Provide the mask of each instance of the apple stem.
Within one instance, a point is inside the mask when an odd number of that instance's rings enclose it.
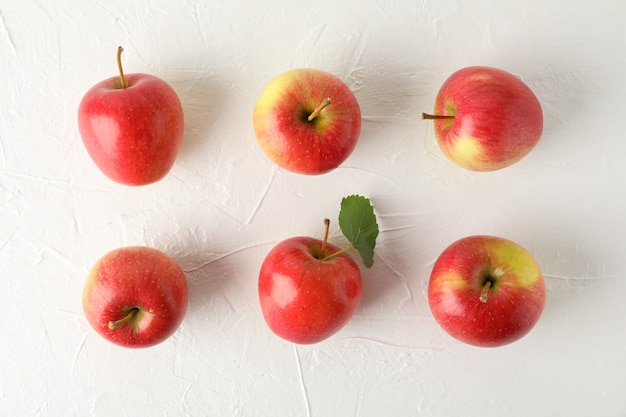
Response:
[[[127,324],[133,320],[139,311],[139,307],[132,307],[124,317],[116,321],[109,321],[108,325],[108,329],[110,330],[114,330],[122,326]]]
[[[321,261],[327,261],[347,251],[352,248],[353,248],[353,244],[350,245],[336,252],[327,255],[325,254],[328,238],[329,233],[330,219],[324,219],[325,231],[324,236],[320,250]]]
[[[491,280],[487,280],[482,290],[479,298],[482,303],[486,303],[487,301],[489,291],[492,284],[492,282]]]
[[[331,104],[331,99],[329,98],[325,98],[320,105],[318,105],[308,117],[308,121],[313,121],[320,113],[324,108]]]
[[[121,61],[121,55],[123,51],[123,47],[122,46],[118,46],[117,58],[117,62],[120,75],[121,87],[123,89],[127,88],[127,85],[124,74]]]
[[[425,113],[422,113],[422,119],[434,120],[447,119],[453,119],[456,117],[453,115],[433,115]]]
[[[330,220],[326,218],[325,220],[324,218],[325,231],[323,240],[321,248],[321,253],[324,254],[327,244],[328,237],[329,233],[329,230]]]
[[[350,244],[350,245],[338,251],[328,255],[321,259],[323,261],[327,261],[345,252],[346,252],[354,247],[353,244]]]

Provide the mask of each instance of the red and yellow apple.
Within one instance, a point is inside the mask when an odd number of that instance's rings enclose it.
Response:
[[[101,81],[88,90],[81,100],[78,110],[78,126],[84,144],[88,153],[98,168],[110,179],[120,184],[137,186],[153,183],[161,179],[171,170],[181,145],[184,127],[184,115],[180,100],[171,86],[161,79],[152,75],[138,73],[125,75],[122,70],[120,55],[122,51],[121,46],[118,50],[118,64],[120,75]]]
[[[451,336],[461,341],[472,345],[484,347],[494,347],[512,343],[527,334],[537,324],[545,304],[546,294],[544,281],[540,268],[530,253],[517,243],[500,237],[477,235],[460,239],[448,246],[437,259],[431,273],[428,289],[428,300],[431,311],[438,324]]]
[[[188,288],[184,273],[177,263],[166,254],[154,248],[137,246],[119,248],[109,252],[100,258],[90,270],[83,288],[82,302],[86,318],[95,331],[110,342],[126,347],[135,348],[152,346],[163,341],[175,332],[184,318],[188,302]]]
[[[322,70],[307,68],[300,68],[287,71],[277,76],[268,83],[261,93],[254,107],[253,122],[255,133],[259,146],[272,161],[284,169],[301,174],[321,174],[333,170],[346,160],[355,147],[360,134],[361,124],[361,114],[359,105],[354,95],[347,85],[336,76]]]
[[[496,68],[480,66],[474,66],[462,69],[452,74],[442,85],[436,98],[433,115],[424,113],[422,117],[426,119],[433,119],[436,139],[444,155],[459,166],[476,171],[494,171],[511,165],[526,156],[538,143],[543,131],[543,112],[539,101],[533,92],[521,79],[510,73]]]

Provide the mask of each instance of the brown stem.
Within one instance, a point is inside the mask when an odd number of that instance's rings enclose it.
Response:
[[[453,119],[456,117],[453,115],[431,115],[426,113],[422,113],[422,119],[434,120],[447,119]]]
[[[308,117],[308,121],[313,121],[320,113],[324,108],[331,104],[331,99],[329,98],[325,98],[320,105],[318,105]]]
[[[486,303],[487,301],[489,291],[492,284],[492,283],[489,279],[485,284],[482,290],[479,298],[482,303]]]
[[[110,330],[114,330],[122,326],[127,324],[133,320],[136,316],[139,311],[139,307],[132,307],[124,317],[116,321],[109,321],[108,325],[108,329]]]
[[[122,46],[118,46],[117,58],[117,62],[120,75],[121,87],[123,89],[127,88],[127,85],[123,71],[121,60],[121,55],[123,51],[123,47]]]
[[[352,243],[346,247],[333,253],[326,255],[325,251],[326,251],[327,242],[328,238],[330,221],[329,219],[324,219],[325,229],[325,233],[324,237],[320,251],[321,257],[322,255],[321,261],[327,261],[332,259],[340,255],[345,252],[354,247]]]
[[[321,249],[322,256],[326,256],[324,255],[327,243],[328,236],[329,234],[329,230],[330,220],[326,218],[325,220],[324,218],[325,231],[323,240],[322,244]]]

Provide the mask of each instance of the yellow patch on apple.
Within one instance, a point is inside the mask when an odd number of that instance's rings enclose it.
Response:
[[[464,137],[458,139],[453,146],[448,148],[448,151],[451,159],[460,165],[466,167],[473,167],[478,168],[482,165],[480,161],[482,160],[483,149],[478,139],[471,137]]]
[[[470,283],[457,271],[448,271],[447,273],[442,275],[440,279],[436,282],[436,286],[442,290],[451,291],[455,291],[470,288]]]
[[[537,278],[542,276],[540,268],[530,253],[518,245],[511,243],[501,244],[503,243],[486,243],[486,249],[491,252],[497,254],[492,258],[498,260],[498,264],[508,265],[508,271],[514,274],[518,279],[518,285],[527,287],[531,286],[536,282]]]
[[[478,73],[474,75],[471,78],[472,81],[478,81],[487,82],[492,80],[493,78],[490,74],[486,73]]]
[[[273,108],[276,103],[280,102],[281,98],[288,90],[286,82],[286,78],[283,73],[272,80],[264,89],[261,94],[258,98],[256,106],[258,110],[265,110]]]

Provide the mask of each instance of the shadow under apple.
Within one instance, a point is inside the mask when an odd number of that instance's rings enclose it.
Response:
[[[217,119],[226,98],[226,94],[217,81],[201,73],[190,71],[171,74],[166,79],[178,94],[182,104],[184,114],[185,126],[181,148],[179,152],[179,158],[183,159],[194,152],[202,141],[211,140],[211,129]]]
[[[218,260],[207,260],[199,261],[195,260],[193,256],[184,256],[175,258],[183,270],[187,279],[189,290],[189,310],[202,310],[205,306],[209,305],[224,292],[230,278],[231,274],[227,264]]]
[[[390,214],[385,208],[385,203],[379,199],[375,202],[378,212],[377,216],[380,230],[376,245],[373,265],[371,269],[362,268],[363,289],[360,312],[369,311],[377,311],[377,315],[391,316],[397,313],[406,314],[414,314],[421,311],[421,300],[431,265],[426,251],[415,252],[416,242],[423,238],[425,243],[416,245],[420,248],[427,245],[427,239],[416,233],[419,227],[415,224],[416,216],[409,214]],[[424,275],[425,279],[418,279]]]

